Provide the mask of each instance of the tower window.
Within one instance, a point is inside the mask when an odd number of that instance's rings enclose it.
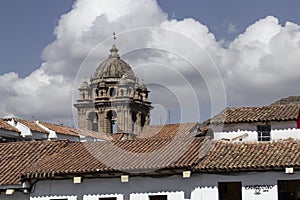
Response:
[[[109,133],[117,133],[118,131],[117,117],[117,113],[114,111],[110,110],[110,112],[109,110],[107,114],[108,126],[109,130],[106,131]]]
[[[93,112],[89,114],[89,120],[91,124],[91,127],[92,131],[96,131],[97,133],[98,129],[98,117],[97,113]]]
[[[146,116],[143,114],[141,114],[141,128],[142,130],[145,125],[146,120]]]
[[[110,88],[110,89],[109,93],[111,97],[114,97],[116,94],[115,88]]]
[[[136,131],[135,130],[135,124],[137,119],[137,115],[136,117],[137,113],[133,112],[132,113],[132,117],[131,115],[132,123],[132,132]]]

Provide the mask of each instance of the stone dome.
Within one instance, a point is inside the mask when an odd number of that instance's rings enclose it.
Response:
[[[113,45],[110,51],[112,53],[108,56],[110,57],[104,61],[100,64],[96,70],[93,75],[93,79],[110,78],[121,78],[123,75],[127,77],[128,78],[135,79],[135,75],[133,71],[129,65],[125,61],[121,59],[118,53],[118,50],[115,45]]]

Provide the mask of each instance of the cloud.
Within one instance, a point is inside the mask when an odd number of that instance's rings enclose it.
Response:
[[[228,26],[227,32],[230,34],[233,34],[238,32],[237,25],[232,23],[231,22]]]
[[[253,105],[268,104],[281,97],[291,95],[299,95],[300,73],[298,69],[300,61],[300,29],[299,25],[289,22],[284,25],[279,24],[278,19],[272,16],[261,19],[251,25],[225,48],[221,44],[209,30],[207,26],[191,18],[180,20],[173,19],[169,21],[167,14],[161,10],[156,1],[148,0],[135,1],[131,0],[79,0],[74,3],[72,10],[61,17],[55,30],[56,40],[45,47],[42,55],[43,63],[38,69],[25,78],[21,78],[15,73],[8,73],[0,76],[1,116],[16,116],[29,119],[33,116],[39,119],[56,122],[59,120],[72,125],[72,93],[78,87],[84,76],[88,77],[103,59],[107,58],[108,52],[111,46],[111,37],[113,32],[117,33],[117,44],[123,58],[132,66],[139,77],[144,79],[152,90],[150,95],[154,103],[162,105],[165,109],[160,115],[165,116],[166,110],[171,110],[173,122],[184,121],[198,121],[203,120],[218,112],[226,105]],[[236,31],[236,25],[228,26],[228,32]],[[156,111],[155,119],[159,119],[160,114]]]
[[[228,101],[233,105],[248,105],[267,104],[279,98],[290,95],[299,95],[300,92],[297,86],[300,82],[296,77],[300,76],[299,70],[297,70],[299,61],[299,56],[300,26],[292,23],[288,22],[283,26],[278,23],[278,18],[269,16],[256,22],[248,27],[245,32],[232,42],[224,57],[225,62],[221,65],[228,89],[231,95],[227,95],[233,98]],[[234,100],[237,96],[238,98]]]

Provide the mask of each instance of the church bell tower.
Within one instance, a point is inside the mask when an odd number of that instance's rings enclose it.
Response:
[[[98,66],[91,78],[90,83],[83,81],[79,89],[79,98],[74,105],[78,111],[78,129],[109,133],[119,133],[138,134],[142,131],[143,127],[150,124],[150,111],[152,108],[151,103],[149,100],[149,92],[144,82],[140,84],[131,67],[123,60],[119,56],[117,47],[113,44],[108,58]]]

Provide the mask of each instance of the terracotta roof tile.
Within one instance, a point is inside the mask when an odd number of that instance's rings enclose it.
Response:
[[[155,125],[144,127],[143,132],[136,137],[140,138],[165,138],[182,137],[191,136],[190,134],[193,129],[196,128],[197,124],[196,122],[194,123],[183,123],[173,124],[159,125]]]
[[[278,121],[297,120],[299,113],[300,105],[292,104],[289,104],[285,105],[274,105],[270,106],[250,107],[228,108],[225,109],[220,113],[211,119],[210,124],[216,123],[231,123],[252,122],[256,122],[263,121],[261,122],[270,121]]]
[[[52,130],[59,134],[75,136],[79,136],[78,131],[77,129],[72,128],[65,126],[51,123],[39,121],[39,123],[51,130]]]
[[[1,119],[0,120],[0,129],[5,129],[3,130],[11,131],[19,133],[22,133],[20,131],[6,122],[5,120]]]
[[[20,178],[22,173],[24,173],[26,168],[30,168],[37,160],[41,160],[50,155],[61,150],[61,148],[70,143],[66,141],[44,142],[39,142],[36,141],[32,142],[20,142],[4,143],[0,143],[0,185],[4,185],[21,184],[21,180]]]
[[[4,143],[0,144],[0,185],[20,184],[20,180],[21,174],[28,178],[38,177],[43,178],[68,175],[89,173],[94,174],[99,174],[123,171],[130,173],[150,173],[164,169],[191,169],[195,166],[196,171],[217,173],[227,171],[272,170],[282,170],[286,167],[300,167],[300,142],[291,139],[279,142],[236,143],[219,141],[215,142],[206,137],[195,138],[193,137],[180,137],[171,139],[161,138],[130,140],[107,142],[90,142],[86,143],[62,141],[49,142],[32,142]]]
[[[211,143],[211,140],[205,137],[200,138],[188,138],[166,139],[149,139],[129,140],[110,142],[76,143],[69,145],[60,152],[38,162],[32,167],[28,171],[27,177],[42,176],[50,176],[53,174],[64,174],[96,172],[110,172],[123,171],[136,173],[139,172],[151,172],[161,169],[186,168],[191,167],[197,163],[199,159],[205,156]]]
[[[206,157],[197,165],[196,170],[203,171],[212,171],[216,172],[221,171],[236,171],[255,170],[259,170],[282,169],[287,166],[294,167],[300,167],[300,142],[290,139],[278,142],[263,142],[241,143],[224,142],[224,141],[217,142]]]
[[[102,133],[103,132],[98,132],[86,130],[75,129],[78,133],[79,134],[83,136],[85,136],[99,139],[107,141],[113,140],[112,139],[111,137],[110,134]]]
[[[13,119],[13,120],[21,123],[22,124],[23,124],[28,127],[31,131],[38,132],[42,133],[49,134],[49,132],[45,130],[38,125],[33,121],[26,120],[22,119],[14,118],[4,118],[6,119],[2,119],[6,121]]]

